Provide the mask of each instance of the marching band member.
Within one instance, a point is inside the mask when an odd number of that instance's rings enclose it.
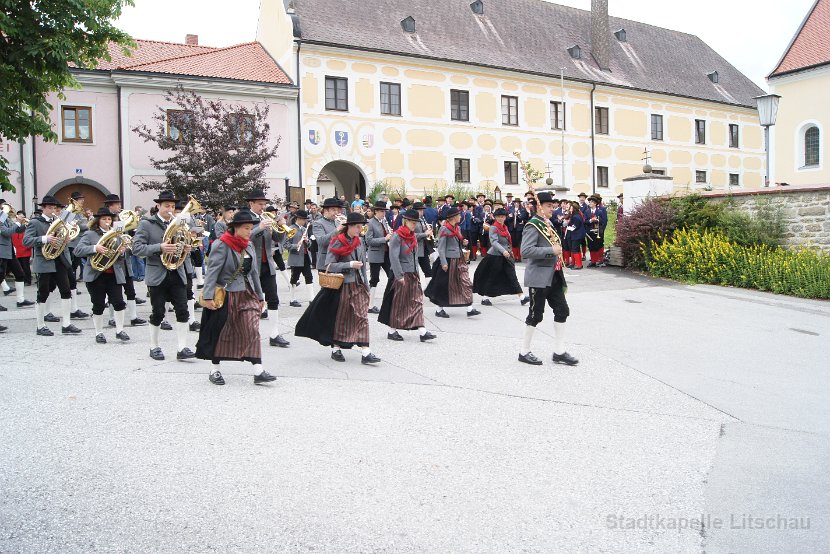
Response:
[[[537,212],[525,225],[521,248],[522,257],[527,263],[524,279],[524,286],[529,287],[530,305],[526,323],[522,348],[519,353],[518,361],[532,365],[542,365],[542,361],[531,352],[532,339],[537,325],[542,322],[546,302],[554,312],[554,337],[553,362],[558,364],[577,365],[579,361],[566,352],[564,346],[565,324],[569,315],[569,308],[565,296],[566,284],[561,260],[562,248],[555,241],[553,229],[549,221],[553,213],[555,202],[551,194],[547,192],[540,192],[536,194],[538,199]]]
[[[315,295],[314,290],[311,260],[308,248],[310,231],[309,216],[305,210],[298,210],[293,213],[294,222],[290,227],[296,230],[294,237],[290,239],[286,239],[285,243],[288,249],[288,265],[291,269],[290,285],[291,289],[291,298],[290,307],[300,307],[301,303],[295,299],[295,290],[300,287],[299,281],[301,274],[304,278],[310,303]]]
[[[421,343],[437,338],[424,327],[423,296],[417,262],[418,239],[415,232],[422,219],[416,210],[407,210],[403,215],[403,222],[395,232],[389,242],[389,252],[393,278],[387,283],[378,320],[389,327],[387,338],[394,341],[404,341],[399,330],[418,330]]]
[[[332,346],[331,359],[344,363],[345,358],[341,350],[359,346],[362,350],[361,364],[376,364],[382,360],[372,353],[369,347],[369,322],[368,317],[369,289],[365,264],[366,254],[360,234],[366,219],[358,213],[349,213],[345,225],[340,227],[327,249],[324,269],[333,273],[341,273],[345,276],[340,289],[322,288],[296,325],[295,335],[310,338],[325,346]]]
[[[583,222],[587,221],[587,214],[589,210],[589,206],[587,200],[587,194],[583,192],[578,194],[578,211],[582,218]],[[587,234],[582,240],[580,245],[581,257],[586,260],[587,256]]]
[[[342,214],[343,205],[339,199],[335,198],[329,198],[324,200],[322,207],[322,216],[316,219],[312,218],[312,232],[311,241],[315,246],[317,263],[316,270],[325,270],[327,253],[330,242],[338,233],[339,227],[335,220]]]
[[[273,230],[269,223],[262,220],[262,214],[268,202],[262,190],[254,190],[246,198],[250,209],[258,222],[251,235],[250,240],[253,244],[256,251],[256,263],[260,263],[259,277],[264,295],[268,306],[262,311],[261,319],[268,319],[269,311],[273,311],[273,317],[269,343],[272,346],[286,348],[291,344],[280,334],[279,301],[276,279],[276,265],[271,254],[274,242],[279,242],[283,240],[284,234]]]
[[[134,327],[147,325],[147,321],[137,316],[137,305],[144,304],[146,300],[137,298],[134,282],[134,267],[131,250],[126,250],[123,257],[126,268],[126,272],[125,281],[123,285],[124,296],[126,297],[126,317],[129,321],[130,325]],[[123,229],[123,224],[117,217],[122,210],[122,203],[119,196],[114,194],[110,194],[105,197],[104,204],[113,215],[113,223],[111,227],[117,229]],[[116,324],[113,306],[109,305],[111,326],[115,328]]]
[[[377,314],[379,310],[376,304],[377,288],[381,268],[385,272],[387,279],[391,279],[391,265],[388,244],[392,236],[391,228],[386,216],[387,210],[384,201],[377,201],[373,208],[375,216],[367,224],[368,228],[365,237],[365,243],[368,249],[368,261],[370,265],[370,308],[368,313]]]
[[[521,199],[516,198],[510,205],[508,214],[507,225],[511,235],[513,259],[518,262],[522,262],[520,249],[522,238],[523,227],[529,218],[528,213],[522,206]]]
[[[589,208],[586,218],[586,222],[589,228],[587,234],[588,244],[588,248],[590,252],[590,261],[587,267],[604,267],[604,235],[607,224],[607,213],[605,209],[601,204],[601,197],[598,195],[592,195],[589,199]]]
[[[276,270],[281,276],[290,289],[290,279],[287,272],[285,260],[283,256],[283,243],[285,239],[285,234],[280,232],[279,236],[283,237],[282,239],[273,243],[273,251],[272,256],[276,266]],[[289,211],[281,216],[284,224],[289,226],[293,223],[292,212]],[[275,220],[280,220],[276,207],[272,206],[268,206],[266,209]]]
[[[472,306],[473,302],[472,284],[469,275],[467,262],[462,256],[463,247],[469,242],[464,238],[458,225],[462,213],[454,207],[445,212],[445,222],[439,231],[437,249],[439,256],[433,267],[433,277],[424,292],[431,302],[440,307],[436,312],[436,316],[444,318],[450,318],[443,308],[466,306],[468,318],[482,313]]]
[[[586,231],[581,210],[577,202],[568,202],[565,208],[563,226],[563,240],[568,246],[568,250],[570,253],[570,263],[568,267],[575,270],[579,270],[583,269],[583,258],[582,249],[586,241]]]
[[[184,267],[187,280],[186,283],[188,315],[188,327],[190,331],[198,332],[201,324],[195,320],[195,294],[194,289],[195,265],[193,259],[194,250],[191,245],[190,253],[185,258]],[[188,202],[183,200],[177,200],[174,211],[174,217],[181,220],[180,215]],[[191,238],[194,229],[199,228],[193,215],[189,215],[183,221],[188,226],[191,231]]]
[[[187,347],[189,314],[188,309],[187,277],[184,264],[173,270],[168,270],[162,262],[162,254],[176,254],[178,245],[163,242],[164,235],[169,225],[175,221],[173,214],[176,204],[176,198],[171,191],[162,191],[154,201],[157,207],[156,214],[142,219],[134,237],[132,250],[134,255],[145,258],[146,262],[145,280],[149,291],[152,310],[150,318],[150,358],[159,361],[166,359],[159,345],[159,336],[160,326],[164,318],[167,302],[172,302],[176,318],[177,352],[176,360],[186,360],[195,357],[194,351]],[[189,257],[191,246],[188,241],[183,247],[182,256]]]
[[[434,250],[434,230],[433,225],[428,222],[425,216],[426,209],[424,204],[420,202],[415,202],[412,207],[419,214],[419,220],[415,230],[415,235],[417,239],[417,251],[418,263],[423,273],[425,278],[432,278],[432,270],[430,260],[430,256]]]
[[[523,292],[522,288],[517,279],[513,255],[512,238],[509,230],[505,223],[509,213],[502,208],[495,210],[495,220],[489,229],[489,241],[491,245],[487,256],[483,258],[476,269],[474,277],[473,292],[483,296],[482,305],[492,305],[490,298],[512,294],[517,295],[523,306],[530,300]]]
[[[62,327],[62,334],[78,334],[82,331],[71,323],[72,299],[70,280],[72,269],[72,263],[67,247],[55,260],[48,260],[43,256],[42,247],[47,244],[56,244],[61,241],[57,237],[47,235],[48,228],[60,216],[60,211],[64,206],[53,196],[47,194],[41,202],[42,214],[32,217],[24,235],[24,245],[33,249],[32,271],[37,274],[37,299],[36,310],[37,336],[54,336],[53,332],[45,326],[44,317],[45,307],[51,292],[58,288],[61,297]]]
[[[101,207],[93,216],[93,220],[88,230],[83,235],[75,250],[77,257],[86,258],[82,275],[92,302],[92,318],[95,330],[95,342],[104,345],[107,341],[103,333],[103,315],[107,302],[113,307],[117,340],[124,342],[129,341],[130,337],[124,332],[124,325],[126,305],[123,298],[122,289],[126,282],[127,276],[127,267],[124,256],[126,250],[122,247],[119,251],[118,259],[110,268],[103,272],[98,271],[92,267],[91,260],[97,254],[107,254],[108,250],[105,246],[97,244],[101,237],[112,228],[113,214],[107,207]]]
[[[224,385],[225,381],[220,371],[220,361],[249,361],[254,367],[254,384],[271,382],[277,379],[263,369],[259,325],[265,298],[258,272],[263,265],[250,239],[253,230],[260,221],[250,210],[241,210],[234,215],[226,230],[214,243],[208,262],[202,295],[203,303],[202,323],[196,349],[198,359],[211,360],[213,368],[209,376],[210,382],[216,385]],[[225,287],[226,297],[222,306],[218,308],[215,302],[216,287]]]
[[[77,271],[80,266],[81,260],[74,254],[74,250],[80,240],[82,235],[88,230],[88,219],[84,213],[73,213],[67,208],[66,213],[61,214],[61,218],[68,224],[74,221],[80,227],[80,232],[76,238],[67,246],[72,262],[72,270],[70,274],[71,304],[71,318],[79,320],[86,319],[89,315],[79,309],[77,297]],[[84,206],[85,198],[81,192],[75,191],[70,196],[82,209]]]
[[[5,285],[6,272],[11,272],[15,278],[15,288],[9,290],[7,294],[16,291],[16,304],[18,308],[33,306],[34,302],[25,299],[25,284],[26,276],[22,267],[16,256],[13,240],[14,235],[22,235],[25,231],[25,227],[19,220],[12,207],[2,199],[0,199],[0,238],[0,281]],[[0,311],[7,310],[0,306]]]

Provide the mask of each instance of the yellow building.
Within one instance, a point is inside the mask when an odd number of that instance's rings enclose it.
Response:
[[[556,185],[563,182],[573,193],[597,191],[607,198],[622,190],[622,179],[641,173],[644,150],[649,149],[654,170],[673,176],[676,189],[759,187],[763,182],[764,147],[753,98],[764,92],[695,36],[608,16],[608,1],[594,0],[590,12],[536,0],[440,0],[413,3],[402,0],[262,0],[257,38],[300,86],[301,180],[309,196],[362,193],[379,181],[413,195],[461,182],[479,190],[496,187],[519,196],[525,189],[513,152],[519,149],[537,170],[549,170]],[[317,183],[321,172],[331,178],[330,184]]]
[[[770,92],[781,96],[776,124],[771,129],[771,182],[795,185],[830,184],[830,166],[827,162],[826,132],[830,131],[830,38],[826,30],[830,28],[830,0],[817,0],[813,6],[768,80]]]

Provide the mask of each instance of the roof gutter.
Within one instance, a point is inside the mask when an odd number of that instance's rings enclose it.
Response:
[[[595,93],[597,85],[595,81],[592,85],[590,96],[591,129],[591,151],[592,173],[592,194],[596,193],[596,157],[595,150],[596,152],[595,143],[596,133],[595,97]]]

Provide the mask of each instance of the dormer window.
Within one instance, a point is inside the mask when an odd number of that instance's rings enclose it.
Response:
[[[568,51],[570,55],[573,59],[581,59],[581,48],[577,45],[575,45],[568,49]]]
[[[401,21],[401,25],[404,31],[410,33],[416,33],[416,28],[415,21],[413,17],[410,16]]]
[[[708,78],[715,84],[719,84],[719,75],[717,71],[710,72],[712,73],[707,74]]]
[[[484,11],[484,5],[483,1],[479,0],[477,0],[469,5],[474,13],[479,15],[483,15]]]
[[[627,42],[627,37],[626,30],[624,29],[620,29],[614,33],[615,37],[617,38],[619,42]]]

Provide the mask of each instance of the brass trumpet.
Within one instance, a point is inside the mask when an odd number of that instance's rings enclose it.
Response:
[[[268,212],[263,212],[260,216],[262,220],[268,224],[273,232],[284,234],[291,240],[296,235],[296,230],[284,224],[279,223],[277,219]]]
[[[17,219],[17,211],[12,205],[8,203],[4,203],[2,206],[2,211],[6,213],[9,219]],[[28,225],[29,221],[28,219],[24,217],[21,223],[23,226]]]

